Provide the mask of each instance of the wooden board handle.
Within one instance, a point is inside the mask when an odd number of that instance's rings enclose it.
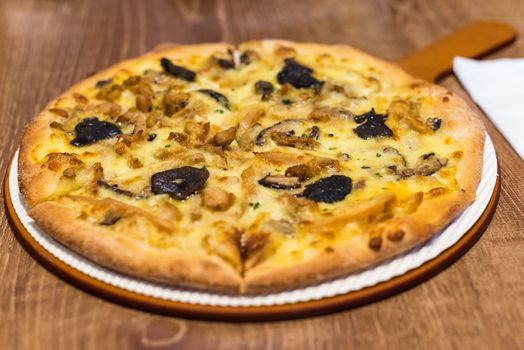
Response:
[[[397,61],[400,66],[409,73],[417,77],[433,82],[438,80],[452,72],[452,61],[454,56],[461,56],[473,58],[478,58],[488,54],[514,41],[517,36],[517,31],[512,27],[503,23],[491,22],[474,22],[449,35]]]

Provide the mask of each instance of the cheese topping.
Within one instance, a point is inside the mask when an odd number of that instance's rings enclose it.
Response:
[[[416,209],[423,197],[460,191],[454,176],[464,147],[446,133],[446,115],[434,115],[435,98],[419,94],[416,87],[398,85],[384,73],[361,62],[329,55],[299,55],[291,49],[280,47],[272,55],[252,50],[240,52],[240,63],[226,52],[218,52],[211,57],[198,56],[165,57],[174,65],[196,74],[193,82],[186,72],[178,76],[161,65],[160,59],[139,59],[104,80],[59,99],[51,111],[56,117],[50,127],[50,137],[32,150],[32,161],[57,174],[51,196],[44,199],[63,203],[75,209],[81,219],[133,237],[159,249],[174,247],[219,256],[242,272],[270,258],[274,264],[287,264],[325,250],[338,241],[369,240],[369,232],[383,224]],[[185,199],[176,198],[168,193],[153,193],[150,182],[154,174],[182,167],[208,170],[209,176],[203,185]],[[119,127],[119,136],[104,137],[91,144],[76,146],[70,143],[79,131],[74,128],[87,118],[95,117]],[[305,188],[333,175],[345,180],[346,192],[334,201],[321,199],[333,189],[321,187],[315,201],[307,198]],[[285,65],[291,66],[284,84],[278,82]],[[170,179],[178,187],[189,179]],[[376,243],[370,241],[370,249],[376,249]],[[382,127],[386,134],[375,134]]]

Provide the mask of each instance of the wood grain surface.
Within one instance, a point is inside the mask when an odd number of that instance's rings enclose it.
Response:
[[[164,317],[128,309],[94,297],[65,283],[38,265],[17,242],[6,220],[2,204],[0,247],[0,349],[121,349],[126,348],[149,349],[341,349],[354,348],[377,349],[399,348],[452,349],[515,349],[524,347],[524,181],[524,163],[489,121],[484,119],[497,149],[503,182],[499,206],[491,224],[479,242],[455,264],[432,279],[408,291],[383,301],[352,310],[310,319],[283,322],[234,324],[196,321]],[[395,60],[424,46],[470,21],[481,19],[505,21],[524,33],[523,4],[521,0],[491,0],[391,1],[290,0],[184,1],[152,0],[147,1],[43,0],[0,0],[0,141],[1,147],[0,169],[3,173],[10,154],[17,146],[24,124],[50,100],[74,82],[116,61],[137,55],[163,42],[189,43],[222,40],[236,42],[248,39],[274,37],[329,43],[346,43],[386,59]],[[524,57],[524,40],[520,37],[515,44],[489,57]],[[445,86],[471,102],[455,78],[450,76],[440,83]]]

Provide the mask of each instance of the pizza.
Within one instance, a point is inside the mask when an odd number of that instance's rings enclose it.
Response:
[[[22,139],[19,160],[19,181],[29,212],[40,228],[59,242],[100,265],[150,281],[177,286],[229,293],[266,293],[314,284],[365,269],[424,242],[442,229],[474,200],[482,169],[484,126],[465,102],[446,89],[414,78],[396,66],[347,46],[335,46],[264,39],[240,44],[164,45],[140,57],[121,62],[78,83],[50,103],[28,124]]]

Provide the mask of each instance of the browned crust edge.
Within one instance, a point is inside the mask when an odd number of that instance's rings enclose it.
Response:
[[[135,240],[122,234],[116,234],[110,229],[78,220],[75,212],[66,206],[51,202],[44,202],[35,206],[29,214],[43,230],[61,243],[101,265],[135,276],[171,285],[217,290],[224,292],[235,292],[241,288],[242,280],[238,272],[229,264],[217,257],[199,252],[190,252],[175,248],[163,249],[156,249],[143,242]]]
[[[341,55],[361,60],[376,67],[389,76],[394,76],[401,84],[418,83],[430,90],[432,94],[449,97],[449,103],[437,106],[437,110],[447,113],[450,124],[441,130],[461,140],[464,146],[464,156],[458,167],[457,180],[464,192],[441,197],[437,200],[425,201],[416,213],[404,218],[400,226],[405,233],[404,239],[399,244],[385,240],[380,252],[375,252],[368,248],[367,241],[336,246],[333,251],[319,254],[313,258],[293,265],[277,266],[262,264],[247,272],[245,279],[248,292],[253,293],[278,290],[322,281],[368,267],[407,250],[425,241],[444,227],[474,199],[475,190],[480,180],[484,138],[484,127],[473,111],[460,99],[441,87],[421,82],[411,77],[398,67],[346,46],[333,46],[276,40],[265,40],[245,43],[241,47],[262,47],[269,48],[278,45],[292,46],[300,53],[324,53],[327,47],[332,55]],[[108,242],[103,230],[77,220],[72,210],[56,203],[47,202],[36,205],[30,213],[40,227],[62,243],[87,256],[96,262],[136,276],[165,283],[223,290],[242,289],[242,277],[230,266],[216,257],[191,254],[175,249],[170,249],[162,252],[133,241],[121,235]],[[55,102],[55,98],[26,128],[22,141],[19,160],[19,178],[21,189],[30,207],[34,206],[40,198],[39,192],[45,187],[46,179],[40,176],[40,169],[30,162],[30,150],[48,137],[48,124],[57,118],[47,111]],[[180,54],[192,52],[205,53],[232,46],[228,44],[202,44],[204,45],[171,46],[122,62],[102,71],[75,85],[61,96],[67,95],[108,76],[137,59],[146,60],[165,54]],[[430,222],[424,212],[435,213]],[[208,268],[217,270],[210,275]],[[123,246],[127,249],[113,249]],[[56,217],[62,218],[57,223]]]
[[[401,242],[391,242],[386,237],[382,237],[382,245],[379,251],[375,251],[369,248],[367,235],[359,240],[353,240],[349,243],[331,246],[333,250],[329,252],[324,251],[307,260],[292,265],[278,266],[262,264],[247,272],[245,276],[246,290],[251,293],[259,293],[277,289],[285,289],[291,286],[307,285],[339,277],[374,266],[390,258],[401,254],[426,241],[446,226],[466,207],[469,202],[466,195],[456,193],[452,196],[448,196],[445,201],[441,200],[423,203],[416,213],[403,218],[400,222],[395,223],[394,230],[403,230],[404,236]],[[429,223],[426,212],[434,213]]]

